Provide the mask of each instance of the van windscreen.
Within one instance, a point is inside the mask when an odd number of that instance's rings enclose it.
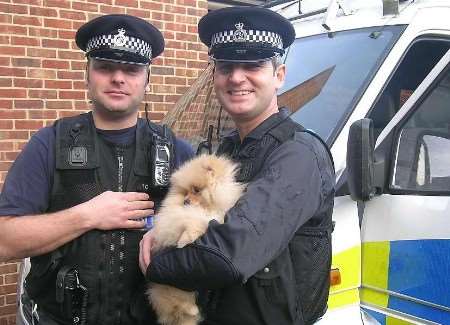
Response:
[[[288,107],[292,113],[292,118],[307,128],[311,129],[317,133],[331,146],[339,131],[351,113],[363,92],[403,30],[406,26],[384,26],[336,32],[329,34],[323,34],[297,39],[291,46],[286,56],[287,74],[284,86],[279,90],[278,105]]]

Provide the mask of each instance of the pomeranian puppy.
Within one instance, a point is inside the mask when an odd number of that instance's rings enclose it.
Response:
[[[236,182],[235,177],[238,165],[227,158],[213,155],[201,155],[185,164],[171,176],[171,186],[168,193],[155,217],[152,231],[154,240],[152,252],[171,246],[181,248],[194,241],[206,231],[209,221],[214,219],[223,224],[225,213],[234,205],[241,195],[244,189],[244,185]],[[201,319],[200,311],[196,303],[196,292],[190,292],[166,285],[151,283],[147,292],[150,302],[157,314],[159,323],[166,325],[196,325]]]

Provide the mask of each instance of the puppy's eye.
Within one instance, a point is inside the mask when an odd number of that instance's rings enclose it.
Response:
[[[196,186],[193,186],[192,188],[192,192],[196,194],[198,194],[200,192],[200,188]]]

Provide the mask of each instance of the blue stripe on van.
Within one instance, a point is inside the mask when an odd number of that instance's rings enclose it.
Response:
[[[450,308],[450,239],[442,240],[416,240],[394,241],[390,242],[390,255],[388,285],[388,290],[403,294],[418,299]],[[450,312],[440,309],[404,299],[391,296],[387,307],[411,315],[443,324],[450,324]]]

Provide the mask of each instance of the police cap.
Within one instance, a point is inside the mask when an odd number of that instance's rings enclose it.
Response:
[[[277,55],[283,55],[286,48],[291,45],[295,38],[295,31],[291,23],[285,18],[279,14],[271,10],[265,8],[251,7],[229,7],[212,11],[200,19],[198,26],[199,37],[204,44],[208,46],[210,57],[217,61],[231,61],[246,62],[266,60]]]
[[[140,18],[133,16],[122,14],[112,14],[98,17],[81,26],[77,32],[75,38],[76,43],[80,49],[86,52],[86,56],[97,59],[123,63],[136,64],[149,64],[153,58],[161,54],[164,49],[164,39],[162,34],[155,26]]]

